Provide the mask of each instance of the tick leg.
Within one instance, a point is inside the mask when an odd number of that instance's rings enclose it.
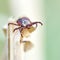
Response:
[[[44,24],[40,22],[34,22],[30,25],[32,25],[36,24],[36,29],[37,27],[37,25],[38,23],[42,25]]]
[[[32,23],[27,25],[26,27],[28,28],[33,25],[34,25],[35,23],[37,28],[37,23],[41,24],[42,25],[44,24],[40,22],[34,22]]]
[[[29,24],[25,27],[29,29],[32,25],[36,24],[36,28],[37,27],[37,23],[33,23]]]
[[[18,24],[12,23],[8,23],[8,25],[12,24],[10,25],[14,25],[18,26]]]
[[[21,33],[20,42],[21,44],[23,41],[23,35]]]
[[[16,30],[22,28],[20,27],[16,28],[12,31],[14,32]]]
[[[21,33],[21,31],[22,31],[24,27],[17,27],[19,28],[15,28],[13,31],[14,33],[14,31],[19,29]]]
[[[19,28],[15,28],[13,31],[14,33],[14,31],[19,29],[21,35],[20,39],[20,43],[22,43],[23,39],[23,36],[21,32],[23,29],[23,27],[17,27]]]
[[[23,43],[23,37],[22,30],[27,27],[21,27],[20,30],[21,38],[20,39],[20,43]]]
[[[30,24],[33,25],[38,23],[42,25],[44,24],[40,22],[34,22]]]

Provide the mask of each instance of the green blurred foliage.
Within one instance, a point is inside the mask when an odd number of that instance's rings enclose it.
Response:
[[[47,60],[60,60],[60,0],[45,0],[45,4],[46,12],[45,11],[46,15],[46,18],[47,22],[46,20],[47,26],[46,25],[47,34],[47,47],[46,45],[47,49],[46,48],[47,52]]]
[[[9,13],[9,9],[8,0],[0,0],[0,13],[7,14]]]
[[[4,49],[4,45],[5,45],[4,41],[1,41],[0,39],[0,57],[2,53],[2,52]]]
[[[0,0],[0,57],[3,50],[5,41],[5,37],[2,29],[3,27],[6,23],[8,19],[8,17],[10,13],[9,14],[9,9],[8,0]]]

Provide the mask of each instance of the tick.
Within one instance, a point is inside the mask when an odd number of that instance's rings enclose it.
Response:
[[[35,24],[37,28],[37,25],[38,23],[42,25],[43,25],[42,22],[31,22],[29,18],[25,17],[23,17],[18,19],[17,18],[16,24],[14,23],[8,23],[9,26],[10,24],[13,25],[20,26],[17,28],[15,28],[13,32],[18,29],[19,29],[21,33],[22,29],[27,28],[28,28],[28,29]]]
[[[42,22],[31,22],[29,18],[25,17],[24,17],[17,19],[16,23],[8,23],[8,26],[11,25],[19,26],[12,31],[15,32],[15,30],[18,30],[18,28],[21,34],[21,38],[22,38],[23,38],[23,34],[22,33],[23,29],[30,29],[31,26],[36,25],[36,29],[37,27],[37,25],[38,23],[42,25],[44,24]],[[22,40],[22,39],[19,41],[21,42]]]

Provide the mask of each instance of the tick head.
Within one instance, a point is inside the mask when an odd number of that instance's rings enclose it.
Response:
[[[17,21],[17,23],[22,25],[23,26],[27,26],[25,25],[31,24],[31,23],[30,19],[26,17],[21,17],[23,18],[19,18]]]

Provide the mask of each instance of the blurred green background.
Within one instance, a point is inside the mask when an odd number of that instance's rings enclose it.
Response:
[[[46,37],[46,50],[47,60],[60,60],[60,1],[58,0],[44,0],[45,7],[44,5],[45,11],[46,25],[46,32],[47,30]],[[8,18],[10,15],[9,7],[8,4],[8,0],[0,0],[0,56],[1,54],[4,46],[5,40],[5,38],[3,33],[2,28],[6,23],[8,19]]]
[[[47,54],[47,60],[60,60],[60,0],[45,0],[45,6],[46,20],[46,24],[47,22],[46,28],[47,34],[46,32],[47,38],[47,43],[46,41],[47,46],[46,44],[47,49],[46,47],[47,52],[46,50]]]
[[[5,25],[8,19],[8,17],[10,13],[9,13],[8,0],[0,0],[0,57],[3,50],[5,43],[5,37],[3,33],[3,29],[2,31],[4,25]]]

